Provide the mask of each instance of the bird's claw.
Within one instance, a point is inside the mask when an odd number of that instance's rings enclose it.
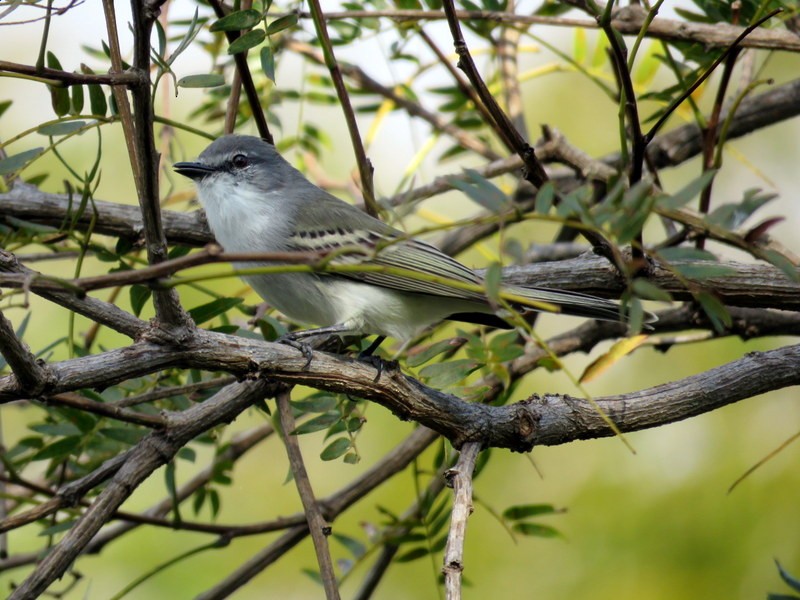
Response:
[[[373,383],[377,383],[384,371],[388,372],[397,370],[399,367],[398,361],[394,360],[386,360],[378,356],[370,354],[366,354],[362,352],[358,355],[358,359],[374,367],[377,372],[375,378],[373,379]]]
[[[302,368],[303,371],[307,370],[312,362],[313,355],[313,351],[310,345],[297,339],[291,332],[283,335],[276,340],[276,343],[280,343],[296,349],[302,353],[306,360],[306,362]]]

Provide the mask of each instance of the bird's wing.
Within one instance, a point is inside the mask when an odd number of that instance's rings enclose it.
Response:
[[[457,298],[486,303],[485,295],[477,291],[465,290],[447,284],[446,280],[480,286],[483,282],[473,271],[431,245],[421,241],[405,237],[402,233],[378,221],[365,223],[370,228],[346,227],[322,226],[310,227],[308,222],[297,228],[290,237],[290,248],[302,251],[341,253],[333,257],[330,264],[339,265],[357,264],[365,266],[386,268],[385,270],[338,273],[341,276],[371,284],[401,291]],[[404,270],[419,273],[421,278],[394,272],[390,270]],[[425,280],[432,278],[440,280]]]

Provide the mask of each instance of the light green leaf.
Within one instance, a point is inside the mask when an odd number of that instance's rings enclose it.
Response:
[[[50,136],[54,137],[66,135],[78,130],[85,126],[87,122],[80,120],[76,120],[74,121],[61,121],[42,126],[37,129],[37,133],[46,136]]]
[[[198,74],[186,76],[178,80],[177,85],[178,87],[189,88],[202,88],[217,87],[223,85],[225,82],[223,75],[219,74]]]
[[[3,175],[15,172],[21,170],[24,166],[42,153],[43,149],[42,147],[38,147],[13,155],[12,155],[0,160],[0,175]]]

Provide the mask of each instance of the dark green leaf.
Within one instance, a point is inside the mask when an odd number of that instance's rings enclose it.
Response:
[[[720,333],[724,333],[726,327],[730,327],[732,323],[730,315],[724,305],[714,296],[708,292],[703,291],[695,295],[695,299],[700,303],[704,311],[711,321],[716,331]]]
[[[272,49],[267,45],[262,47],[260,54],[260,60],[262,69],[269,80],[275,83],[275,58]]]
[[[261,44],[266,37],[264,30],[260,29],[254,29],[246,33],[239,37],[231,43],[228,49],[228,54],[232,55],[243,52]]]
[[[321,452],[320,457],[322,461],[328,461],[336,459],[345,454],[350,449],[352,444],[350,439],[342,437],[336,439],[332,442]]]
[[[86,122],[81,120],[75,120],[73,121],[61,121],[42,126],[37,129],[37,133],[42,135],[55,137],[69,134],[85,126]]]
[[[443,388],[459,382],[481,366],[481,363],[472,359],[459,359],[442,363],[428,365],[420,371],[420,375],[431,387]]]
[[[7,100],[3,101],[0,101],[0,118],[12,104],[12,100]]]
[[[449,351],[460,346],[463,342],[463,338],[451,338],[434,343],[430,345],[418,352],[408,355],[406,359],[406,364],[410,367],[416,367],[426,363],[436,356]]]
[[[292,13],[278,18],[268,25],[266,29],[266,35],[271,35],[279,32],[283,30],[294,26],[298,21],[298,14]]]
[[[195,307],[189,310],[189,314],[197,325],[204,323],[224,313],[243,302],[243,298],[218,298],[206,304]]]
[[[350,452],[345,455],[343,459],[344,463],[354,465],[359,463],[360,459],[359,455],[353,452]]]
[[[781,565],[778,560],[774,560],[779,571],[779,573],[784,582],[795,591],[800,592],[800,579],[793,576],[787,571]]]
[[[56,441],[46,446],[33,455],[31,459],[33,461],[64,457],[68,456],[81,445],[81,436],[69,436]]]
[[[493,213],[498,214],[507,208],[509,204],[509,200],[505,193],[475,170],[469,169],[465,169],[465,173],[466,179],[459,177],[451,177],[448,179],[449,183],[466,194],[471,199],[484,208]]]
[[[53,52],[49,51],[46,54],[46,60],[48,68],[56,70],[63,70],[62,66],[59,60]]]
[[[71,519],[56,524],[46,528],[41,531],[38,535],[47,537],[61,532],[68,531],[77,521],[77,519]]]
[[[130,427],[111,427],[98,430],[100,434],[110,439],[130,445],[136,444],[147,432],[143,429],[137,429]]]
[[[561,534],[554,528],[549,526],[536,523],[523,522],[519,522],[512,525],[512,530],[523,535],[550,538],[561,537]]]
[[[60,117],[69,113],[71,103],[68,89],[62,87],[48,86],[51,96],[51,105],[56,115]]]
[[[530,504],[528,505],[520,505],[509,507],[502,513],[502,517],[507,520],[515,521],[535,516],[551,514],[558,512],[551,504]]]
[[[132,310],[135,316],[139,317],[144,306],[150,298],[153,292],[146,286],[136,284],[132,286],[129,291]]]
[[[84,105],[84,94],[82,85],[72,85],[72,90],[71,113],[76,115],[81,113],[83,109]]]
[[[258,24],[261,20],[262,14],[255,10],[251,9],[249,10],[243,10],[232,12],[213,23],[209,29],[211,32],[226,31],[238,31],[252,28]]]
[[[300,400],[293,400],[291,403],[293,407],[303,412],[307,412],[324,413],[335,409],[338,403],[337,397],[327,394],[316,394]]]
[[[178,80],[177,85],[178,87],[189,88],[205,88],[222,86],[225,83],[223,75],[214,73],[215,74],[199,74],[186,76]]]
[[[21,169],[30,161],[39,156],[42,152],[44,148],[38,147],[13,155],[12,155],[0,160],[0,175],[3,175],[15,172]]]
[[[327,429],[332,425],[340,421],[342,416],[337,412],[331,412],[329,413],[325,413],[306,422],[296,427],[292,434],[297,435],[301,435]]]
[[[418,559],[428,555],[429,551],[427,547],[418,547],[412,549],[405,553],[399,555],[395,557],[395,562],[401,563],[410,562]]]
[[[186,246],[174,246],[169,250],[168,257],[169,259],[173,259],[181,257],[186,255],[190,253],[192,247]]]
[[[105,116],[108,108],[105,96],[102,87],[96,84],[92,84],[88,86],[89,91],[90,105],[92,115],[97,116]]]

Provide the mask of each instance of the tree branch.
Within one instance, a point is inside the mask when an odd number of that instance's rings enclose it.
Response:
[[[454,499],[450,527],[444,553],[443,567],[446,595],[447,600],[461,600],[461,575],[464,567],[463,558],[467,521],[473,510],[472,499],[472,476],[475,469],[477,457],[481,449],[480,443],[470,442],[462,446],[457,464],[445,473],[448,482],[454,489]]]

